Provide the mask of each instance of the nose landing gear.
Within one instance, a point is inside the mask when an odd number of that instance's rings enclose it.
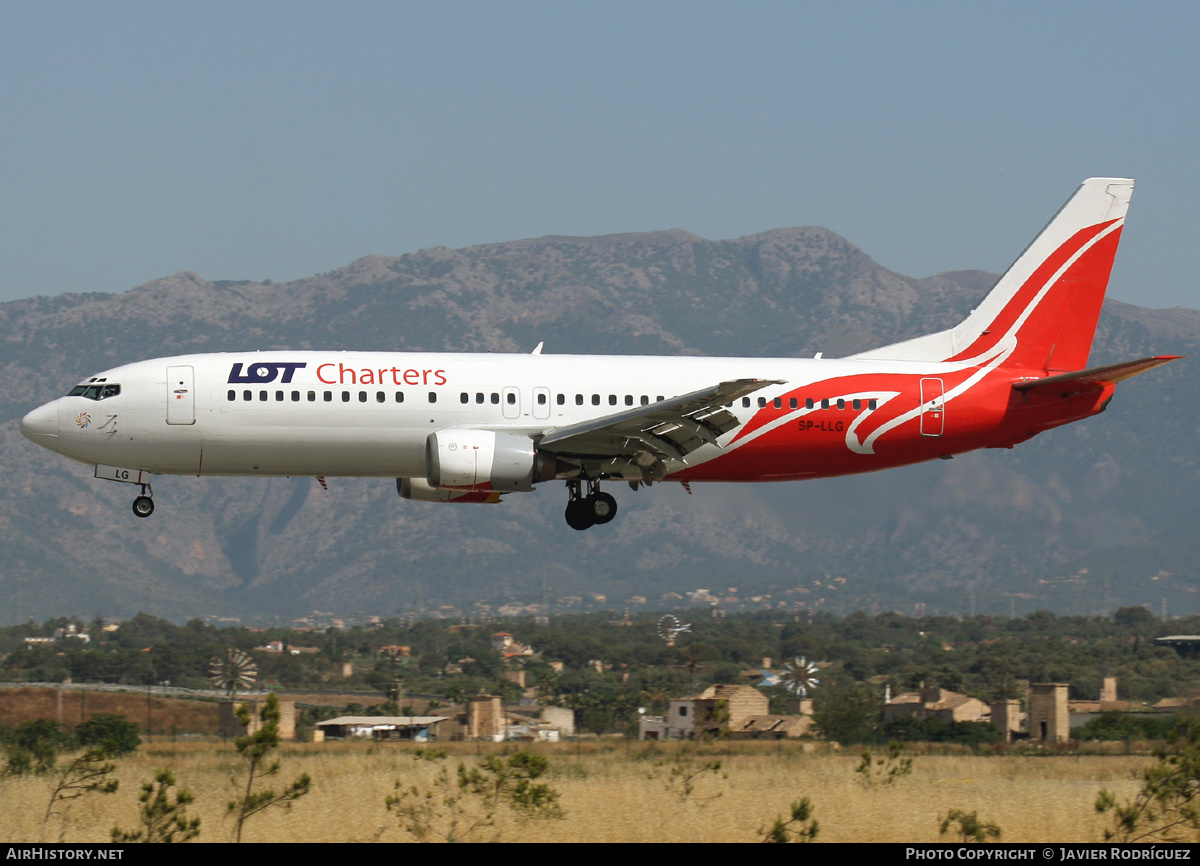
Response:
[[[599,490],[597,480],[588,479],[587,496],[583,495],[580,481],[567,481],[569,499],[565,513],[566,522],[572,529],[585,530],[594,525],[606,524],[614,518],[617,512],[617,503],[614,497]]]
[[[135,498],[132,505],[133,513],[140,518],[145,518],[150,516],[154,510],[154,503],[152,497],[152,491],[149,484],[141,485],[142,494]]]

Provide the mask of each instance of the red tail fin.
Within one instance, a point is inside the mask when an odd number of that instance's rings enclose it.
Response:
[[[1133,180],[1114,178],[1091,178],[1084,183],[1002,277],[976,310],[955,329],[867,352],[855,357],[905,360],[954,361],[983,363],[1004,355],[1004,364],[1049,372],[1081,370],[1086,364],[1133,187]]]

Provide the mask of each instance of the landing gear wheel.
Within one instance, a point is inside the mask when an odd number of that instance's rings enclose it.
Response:
[[[616,516],[618,506],[615,498],[609,494],[601,492],[596,492],[585,500],[589,506],[594,523],[598,525],[609,523]]]
[[[588,500],[580,499],[574,499],[568,502],[565,513],[566,522],[572,528],[578,530],[585,530],[591,527],[596,521]]]
[[[154,502],[149,496],[139,496],[133,501],[132,508],[134,514],[142,519],[148,517],[154,512]]]

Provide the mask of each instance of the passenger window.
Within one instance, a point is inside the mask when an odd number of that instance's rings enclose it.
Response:
[[[236,401],[236,391],[230,389],[227,393],[227,399],[230,403]]]
[[[814,400],[811,398],[807,398],[805,402],[805,408],[810,410],[814,408]]]
[[[792,410],[798,408],[798,402],[797,398],[792,397],[794,398],[790,398],[789,405]]]
[[[401,391],[397,391],[395,394],[395,403],[404,403],[404,393]]]
[[[634,401],[632,395],[625,395],[625,405],[632,406]]]
[[[774,408],[778,409],[782,408],[782,398],[776,397],[773,402]]]
[[[291,400],[294,402],[300,402],[300,391],[291,391]]]
[[[500,401],[498,392],[492,392],[490,395],[490,402],[493,404],[499,404]]]
[[[596,406],[600,405],[600,395],[596,394],[593,394],[591,399],[592,405]]]
[[[758,408],[765,408],[766,404],[766,397],[758,397]]]
[[[367,392],[361,390],[358,394],[358,401],[361,403],[365,403],[367,400]]]
[[[544,393],[537,393],[537,405],[546,405],[547,401],[547,395]]]
[[[469,403],[469,394],[466,392],[460,392],[460,403],[465,404]]]
[[[247,401],[252,401],[252,392],[248,390],[243,392],[244,400]]]
[[[852,406],[854,410],[860,410],[862,402],[860,399],[853,399]]]
[[[259,400],[264,402],[268,400],[269,396],[267,391],[264,390],[259,392]]]
[[[341,396],[342,402],[350,402],[351,399],[350,392],[346,391],[342,391]]]
[[[821,401],[821,409],[828,409],[830,404],[828,398],[823,398]]]
[[[875,410],[877,407],[877,400],[871,398],[868,402],[868,408],[871,410]]]
[[[659,395],[656,399],[657,402],[663,402],[664,398],[663,396]]]
[[[584,396],[581,394],[575,394],[575,405],[584,405]]]
[[[751,406],[751,399],[748,397],[744,397],[742,400],[742,407],[747,408]]]
[[[506,393],[506,402],[510,405],[515,405],[516,401],[516,394],[512,392]]]
[[[437,402],[437,392],[431,390],[428,394],[428,402],[432,404]]]
[[[328,391],[323,391],[323,402],[332,402],[332,392]]]
[[[285,398],[284,393],[281,389],[275,392],[275,400],[278,402],[282,402]]]
[[[559,393],[556,398],[557,405],[565,405],[565,394]]]
[[[648,395],[642,395],[640,398],[640,404],[644,406],[649,405],[649,399]]]
[[[386,401],[386,395],[384,391],[380,391],[376,393],[376,402],[381,404]]]
[[[837,407],[840,411],[845,409],[845,400],[840,397],[837,401]]]
[[[609,405],[617,405],[617,395],[609,395]]]
[[[307,400],[310,402],[316,402],[316,393],[313,391],[308,391],[307,394]]]
[[[475,402],[478,404],[483,404],[485,401],[485,396],[483,392],[477,392],[475,396]]]

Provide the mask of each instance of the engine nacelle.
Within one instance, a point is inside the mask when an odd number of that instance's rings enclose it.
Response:
[[[557,461],[554,456],[538,452],[531,437],[486,430],[464,429],[439,431],[429,435],[426,446],[427,468],[426,480],[431,487],[450,488],[461,491],[529,491],[534,483],[555,477]]]
[[[417,478],[396,478],[397,493],[403,498],[414,501],[469,503],[500,503],[502,493],[486,491],[461,491],[432,487],[426,480]]]

